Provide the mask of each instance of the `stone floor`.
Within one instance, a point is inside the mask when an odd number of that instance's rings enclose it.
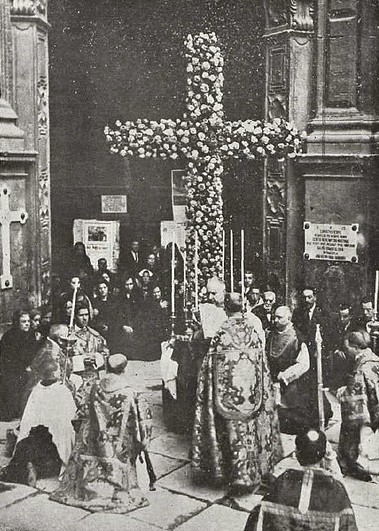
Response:
[[[36,489],[21,485],[8,485],[11,490],[1,491],[4,484],[0,484],[0,531],[94,531],[107,529],[111,531],[125,530],[132,531],[151,531],[159,529],[186,531],[195,531],[205,529],[209,531],[243,531],[249,512],[261,499],[261,495],[255,494],[237,498],[233,501],[227,498],[224,491],[205,487],[200,488],[192,484],[188,457],[190,442],[185,436],[167,432],[163,425],[159,367],[159,362],[142,362],[132,361],[129,365],[130,378],[135,388],[142,392],[153,406],[154,420],[154,432],[150,452],[152,461],[158,478],[156,491],[149,493],[147,473],[141,464],[138,469],[140,483],[150,502],[150,506],[135,511],[127,515],[101,514],[93,514],[80,509],[64,506],[49,500],[47,495],[58,486],[56,480],[40,480]],[[346,477],[344,483],[351,499],[360,531],[377,531],[379,527],[379,478],[371,483],[365,483]],[[282,436],[286,457],[277,467],[276,474],[280,473],[287,467],[296,463],[291,455],[294,449],[294,438],[290,436]],[[12,423],[0,423],[0,467],[8,461],[4,455],[6,429],[10,427]],[[339,421],[337,404],[333,403],[335,411],[334,422],[328,431],[328,438],[334,444],[338,439]]]

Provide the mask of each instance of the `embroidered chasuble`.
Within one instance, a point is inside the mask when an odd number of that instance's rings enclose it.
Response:
[[[100,381],[94,384],[89,399],[87,416],[82,424],[60,488],[51,494],[51,499],[67,505],[79,507],[93,512],[104,511],[116,513],[125,513],[149,504],[138,487],[136,464],[136,460],[140,452],[145,449],[151,436],[151,411],[144,399],[136,394],[127,384],[126,379],[121,375],[109,374]]]
[[[264,349],[264,333],[259,319],[252,315],[243,317],[238,313],[224,322],[212,342],[209,350],[203,361],[198,380],[192,450],[192,467],[194,480],[198,482],[224,483],[234,486],[253,488],[259,484],[263,476],[272,471],[273,467],[283,457],[279,429],[279,425],[272,384]]]
[[[305,467],[301,470],[289,469],[278,477],[268,493],[250,515],[244,531],[358,531],[353,510],[344,486],[327,472],[319,468]]]

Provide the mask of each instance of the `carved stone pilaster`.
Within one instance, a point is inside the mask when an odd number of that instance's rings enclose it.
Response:
[[[271,218],[285,218],[286,197],[285,188],[285,184],[284,180],[275,180],[271,178],[267,183],[267,193],[266,197],[267,205],[267,216]]]
[[[367,156],[379,152],[379,131],[377,90],[378,46],[378,32],[377,21],[379,14],[378,2],[368,2],[364,0],[318,0],[317,78],[316,87],[316,116],[310,125],[310,133],[308,139],[308,152],[314,154],[347,154],[355,153]]]
[[[36,266],[39,303],[48,304],[50,295],[49,283],[51,259],[50,210],[50,160],[49,103],[48,50],[47,0],[11,0],[11,18],[13,27],[18,69],[24,74],[19,83],[16,78],[17,100],[24,103],[18,107],[20,121],[28,133],[26,138],[28,145],[38,152],[35,174],[34,186],[35,210],[33,219],[36,225],[37,240],[36,245],[38,262]],[[29,50],[27,55],[24,50]]]
[[[287,48],[282,39],[276,39],[272,38],[269,40],[268,55],[267,90],[267,117],[271,119],[276,118],[287,118],[287,91],[288,69]]]
[[[280,118],[295,122],[300,129],[305,128],[309,120],[312,80],[312,35],[314,24],[313,0],[288,0],[282,2],[266,1],[266,62],[267,66],[266,77],[266,115],[267,119]],[[293,164],[268,161],[265,166],[264,180],[265,184],[265,232],[263,236],[264,246],[264,269],[270,272],[269,285],[281,295],[285,295],[289,298],[291,291],[298,285],[297,277],[300,273],[302,221],[301,216],[299,187],[296,182],[295,170]]]
[[[47,75],[41,75],[37,83],[37,105],[38,121],[38,125],[39,137],[46,137],[48,130],[48,96]]]
[[[10,21],[10,15],[9,4],[4,1],[0,3],[0,81],[0,96],[11,104],[13,106],[13,92],[12,88],[13,72],[13,61],[12,38],[12,29]]]

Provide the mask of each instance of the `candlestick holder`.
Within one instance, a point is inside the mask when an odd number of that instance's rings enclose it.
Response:
[[[191,324],[192,326],[191,312],[189,307],[188,306],[186,303],[184,311],[185,319],[185,335],[188,336],[192,336],[192,332],[193,332],[192,328]]]
[[[374,320],[369,322],[368,324],[370,332],[370,335],[372,343],[372,350],[376,353],[378,352],[379,342],[379,326],[378,315],[375,311],[374,316]]]

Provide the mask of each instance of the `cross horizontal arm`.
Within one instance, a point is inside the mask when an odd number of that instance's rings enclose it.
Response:
[[[296,156],[300,150],[301,142],[301,138],[294,124],[285,121],[285,120],[277,118],[270,122],[258,120],[251,120],[228,122],[224,122],[224,127],[220,137],[220,151],[223,158],[255,159],[273,155],[278,159],[288,157],[292,158]]]
[[[134,122],[128,121],[124,123],[117,121],[115,124],[116,128],[112,129],[108,126],[105,127],[104,132],[107,140],[111,145],[110,151],[124,157],[129,156],[137,156],[141,158],[158,157],[176,159],[178,158],[182,143],[188,133],[187,123],[180,120],[161,119],[160,121],[150,121],[146,119],[139,119]]]

